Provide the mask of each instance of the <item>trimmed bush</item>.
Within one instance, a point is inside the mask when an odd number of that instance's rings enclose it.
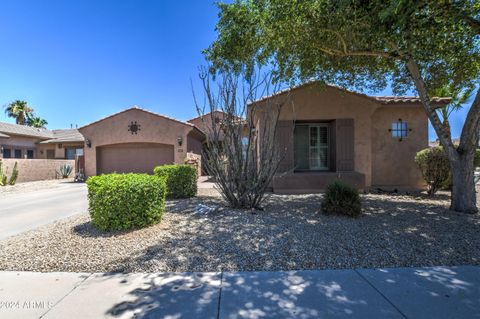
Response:
[[[195,167],[190,165],[164,165],[162,166],[155,167],[154,172],[155,175],[166,179],[167,191],[167,197],[175,199],[178,198],[187,198],[195,196],[197,192],[197,171]]]
[[[442,147],[432,147],[420,151],[416,154],[415,161],[421,172],[423,178],[427,184],[427,193],[430,195],[434,195],[441,187],[445,187],[448,182],[450,175],[450,164],[447,156]]]
[[[89,203],[89,211],[92,219],[92,223],[98,228],[105,231],[126,230],[141,228],[157,223],[161,220],[164,210],[165,204],[166,186],[165,179],[145,174],[106,174],[88,178],[87,182]]]
[[[324,213],[339,214],[348,216],[353,217],[358,217],[361,213],[361,202],[358,190],[346,184],[339,181],[337,181],[327,186],[323,202],[322,203],[322,209]]]

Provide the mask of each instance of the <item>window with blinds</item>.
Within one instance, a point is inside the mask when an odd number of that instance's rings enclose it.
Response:
[[[296,124],[294,132],[294,158],[296,170],[329,170],[329,125],[325,123],[321,123],[319,124]]]

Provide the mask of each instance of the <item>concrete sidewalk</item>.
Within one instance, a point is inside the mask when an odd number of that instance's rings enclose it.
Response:
[[[144,273],[122,274],[0,272],[0,318],[206,318],[480,318],[480,266],[451,267],[302,271],[280,272],[169,273]]]

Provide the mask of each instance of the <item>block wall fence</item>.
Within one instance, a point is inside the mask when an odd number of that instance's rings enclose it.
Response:
[[[74,177],[75,167],[75,160],[39,159],[0,159],[4,173],[6,172],[9,178],[17,161],[19,173],[17,183],[27,182],[31,181],[48,180],[62,178],[58,174],[60,167],[66,164],[71,166],[74,168],[70,177]]]

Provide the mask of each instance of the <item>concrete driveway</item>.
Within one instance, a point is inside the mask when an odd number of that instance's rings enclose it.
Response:
[[[66,217],[80,213],[87,213],[88,206],[86,185],[78,183],[64,183],[57,187],[23,193],[5,194],[0,195],[0,239],[24,232]]]

